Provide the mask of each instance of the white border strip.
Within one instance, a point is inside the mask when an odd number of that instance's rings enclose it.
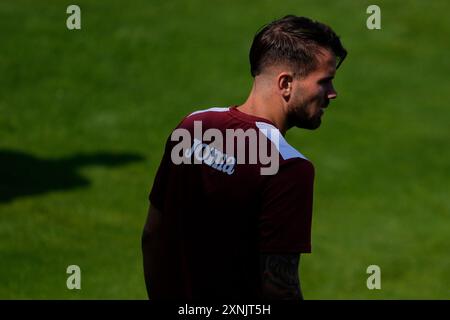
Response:
[[[273,141],[276,139],[271,136],[271,130],[277,130],[278,132],[277,136],[279,136],[279,148],[278,150],[284,160],[287,160],[293,158],[302,158],[308,160],[306,157],[290,145],[287,142],[276,127],[270,124],[263,122],[256,122],[256,126],[260,129],[266,129],[260,131],[277,146],[277,143]]]

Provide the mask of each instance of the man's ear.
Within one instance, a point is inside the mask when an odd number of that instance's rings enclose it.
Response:
[[[289,73],[284,72],[278,75],[278,89],[281,93],[284,98],[287,99],[289,98],[292,92],[292,89],[293,75]]]

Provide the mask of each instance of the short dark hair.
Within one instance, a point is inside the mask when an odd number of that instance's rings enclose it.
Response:
[[[251,75],[254,77],[260,74],[264,68],[270,65],[285,63],[294,67],[299,76],[305,76],[317,68],[317,55],[320,54],[321,47],[332,51],[337,58],[337,69],[347,55],[347,51],[342,45],[340,39],[330,27],[324,24],[305,17],[300,17],[292,15],[288,15],[282,18],[262,27],[255,36],[249,54],[251,69]]]

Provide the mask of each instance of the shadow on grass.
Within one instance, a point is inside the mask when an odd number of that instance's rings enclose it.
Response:
[[[122,153],[100,152],[88,154],[77,154],[68,158],[54,159],[42,159],[23,152],[11,150],[0,150],[0,203],[5,203],[17,198],[22,197],[43,194],[52,191],[58,191],[89,186],[91,181],[77,172],[81,167],[94,165],[111,167],[123,165],[132,162],[140,161],[144,159],[141,155],[129,153]]]

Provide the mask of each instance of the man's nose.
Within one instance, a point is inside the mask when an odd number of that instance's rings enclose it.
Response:
[[[332,86],[329,92],[328,91],[327,98],[330,99],[335,99],[337,97],[337,93],[335,89]]]

